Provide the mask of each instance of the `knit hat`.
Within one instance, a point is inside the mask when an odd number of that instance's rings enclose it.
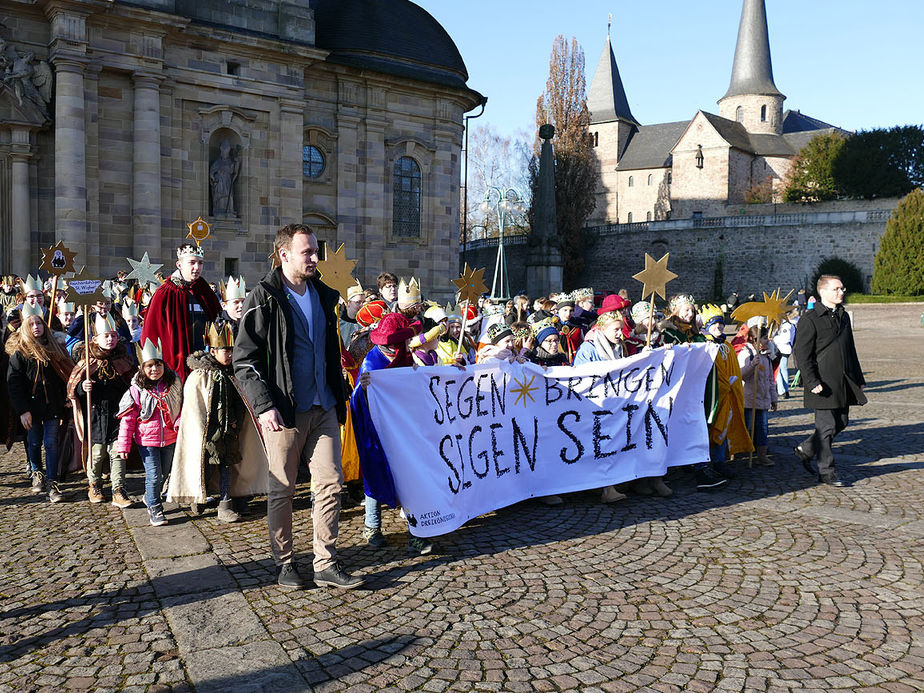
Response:
[[[374,329],[370,332],[370,339],[375,345],[394,346],[401,345],[416,334],[417,331],[410,321],[403,315],[399,313],[389,313],[382,318]]]
[[[549,337],[553,335],[558,336],[560,335],[556,327],[552,325],[543,323],[544,326],[536,333],[536,341],[539,346]]]
[[[489,326],[487,330],[487,335],[492,344],[497,344],[503,339],[508,336],[513,336],[512,330],[505,323],[501,322]]]

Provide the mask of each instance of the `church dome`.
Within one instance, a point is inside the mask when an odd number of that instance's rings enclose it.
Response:
[[[444,28],[424,9],[407,0],[310,0],[310,5],[314,12],[316,25],[316,46],[331,51],[328,61],[458,88],[466,88],[468,74],[463,60],[455,44]]]

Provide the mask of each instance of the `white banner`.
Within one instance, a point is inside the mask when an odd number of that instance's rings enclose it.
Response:
[[[544,370],[533,364],[501,363],[470,366],[463,371],[453,367],[402,368],[373,371],[367,393],[371,415],[389,463],[398,496],[414,535],[426,537],[452,532],[471,518],[529,498],[596,488],[639,478],[663,475],[668,467],[708,461],[709,443],[704,411],[705,382],[717,350],[712,344],[693,344],[659,349],[620,360]]]

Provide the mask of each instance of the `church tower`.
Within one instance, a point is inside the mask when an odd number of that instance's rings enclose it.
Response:
[[[631,137],[637,131],[639,124],[631,113],[610,40],[609,25],[606,43],[588,92],[587,103],[590,114],[589,133],[599,176],[599,183],[597,191],[596,206],[588,223],[604,223],[616,220],[618,205],[616,190],[616,166],[625,151]]]
[[[738,35],[730,86],[727,92],[718,102],[721,116],[741,123],[751,133],[782,134],[783,104],[785,97],[776,87],[773,79],[765,0],[744,0]]]

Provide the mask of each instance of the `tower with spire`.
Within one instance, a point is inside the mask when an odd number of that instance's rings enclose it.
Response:
[[[721,117],[741,123],[748,132],[764,134],[783,134],[783,103],[786,97],[777,89],[773,77],[765,0],[744,0],[735,53],[730,85],[727,92],[718,102]]]

